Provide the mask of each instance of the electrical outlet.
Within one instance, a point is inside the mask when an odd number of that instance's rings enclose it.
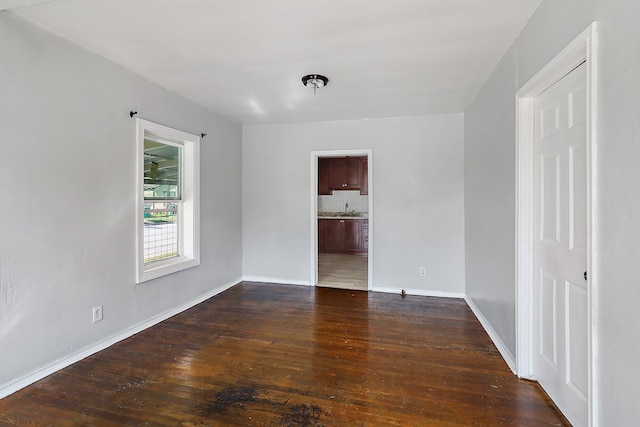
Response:
[[[100,305],[93,308],[93,321],[94,323],[102,320],[103,318],[103,307],[104,306]]]
[[[421,267],[419,270],[419,275],[422,276],[426,276],[426,269],[425,267]]]

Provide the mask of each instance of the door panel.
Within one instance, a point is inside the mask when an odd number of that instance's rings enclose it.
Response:
[[[346,187],[347,175],[347,167],[346,162],[342,159],[332,159],[330,162],[330,171],[329,175],[330,183],[330,187],[333,189],[343,189]]]
[[[587,162],[586,151],[586,147],[569,147],[570,163],[570,238],[570,249],[587,253],[587,213],[585,208],[587,205],[587,192],[586,185],[582,184],[587,182],[587,171],[586,166]]]
[[[534,188],[534,280],[534,326],[536,330],[534,337],[534,375],[560,409],[574,426],[586,426],[588,421],[587,397],[588,393],[588,317],[587,282],[583,277],[587,264],[587,174],[586,129],[586,68],[583,64],[542,93],[535,99]]]
[[[575,393],[587,403],[588,387],[587,377],[585,374],[588,370],[588,361],[587,352],[580,350],[588,348],[587,335],[575,331],[580,331],[587,316],[587,288],[582,284],[578,284],[567,281],[566,286],[567,295],[565,299],[566,303],[566,331],[567,337],[566,344],[567,364],[566,381],[569,386],[573,388]]]
[[[560,236],[559,237],[560,206],[559,199],[560,193],[558,176],[560,171],[559,156],[555,153],[551,155],[541,156],[540,162],[541,195],[540,216],[541,214],[541,241],[545,241],[549,243],[559,242]]]
[[[318,195],[331,195],[332,193],[330,186],[330,163],[331,159],[327,158],[318,158]]]
[[[569,119],[570,121],[569,126],[572,127],[580,125],[585,124],[587,118],[586,87],[582,90],[578,89],[574,92],[569,94]]]
[[[352,188],[360,188],[361,170],[361,158],[348,158],[346,161],[346,181],[347,187]]]
[[[541,279],[540,284],[540,306],[544,308],[547,312],[540,315],[541,327],[539,331],[540,335],[540,353],[553,370],[557,370],[558,350],[557,346],[558,342],[557,335],[558,331],[557,318],[557,280],[551,275],[543,270],[541,270],[540,275]]]
[[[560,130],[560,108],[557,104],[545,108],[541,110],[539,115],[540,121],[540,133],[541,139],[545,139],[553,135],[558,133]]]
[[[344,225],[344,250],[352,252],[359,252],[361,248],[360,244],[361,240],[360,234],[361,222],[358,220],[345,220]]]
[[[343,251],[344,220],[337,220],[329,219],[324,221],[323,247],[325,251]]]

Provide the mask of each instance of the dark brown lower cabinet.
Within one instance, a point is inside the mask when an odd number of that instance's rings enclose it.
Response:
[[[324,223],[324,227],[320,227],[324,230],[319,234],[320,248],[320,252],[338,252],[342,251],[344,244],[344,220],[331,219],[329,220],[320,220],[318,221]]]
[[[319,252],[328,253],[366,253],[368,249],[368,220],[364,219],[318,219],[318,240]]]

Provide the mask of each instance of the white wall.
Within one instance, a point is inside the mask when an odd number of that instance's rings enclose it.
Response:
[[[310,152],[318,150],[373,148],[372,171],[374,211],[373,235],[375,240],[373,283],[375,288],[405,288],[409,292],[462,294],[464,290],[463,169],[463,114],[452,114],[416,117],[298,124],[245,126],[243,130],[243,271],[245,276],[298,283],[310,283],[310,264]],[[427,277],[419,277],[418,268],[426,267]]]
[[[184,305],[241,277],[241,128],[150,83],[112,63],[41,30],[5,11],[0,13],[0,349],[0,395],[22,379],[145,322]],[[193,133],[208,133],[201,146],[201,266],[136,286],[135,275],[136,154],[135,123],[128,115],[133,108],[141,117]],[[104,305],[104,320],[94,325],[91,320],[92,306]]]
[[[636,426],[640,413],[637,386],[640,382],[640,371],[636,366],[640,351],[640,293],[638,265],[640,258],[640,122],[640,27],[637,23],[640,12],[640,2],[624,0],[545,0],[465,114],[465,161],[466,291],[511,351],[515,353],[515,255],[514,251],[515,237],[515,92],[594,20],[599,22],[598,133],[597,229],[601,238],[597,260],[597,319],[599,326],[598,365],[600,426]]]

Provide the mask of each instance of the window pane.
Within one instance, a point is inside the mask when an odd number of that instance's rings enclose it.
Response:
[[[144,208],[144,264],[162,260],[179,256],[178,249],[178,214],[177,203],[167,203],[156,202],[152,203],[145,203]]]
[[[181,198],[180,163],[181,147],[163,143],[150,139],[144,139],[144,196],[145,200],[176,200]]]

